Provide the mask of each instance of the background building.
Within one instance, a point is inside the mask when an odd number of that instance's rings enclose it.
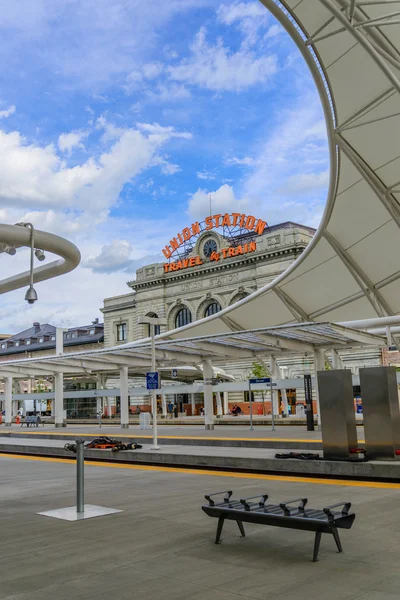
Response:
[[[28,358],[44,356],[55,354],[56,342],[56,327],[48,323],[42,324],[35,322],[31,327],[23,331],[0,340],[0,362],[22,358]],[[95,349],[103,347],[104,343],[104,327],[97,317],[90,325],[68,328],[64,333],[64,352]],[[46,376],[42,378],[20,379],[14,379],[14,393],[38,393],[51,391],[53,387],[53,377]],[[81,398],[79,400],[73,399],[65,399],[65,406],[68,416],[73,415],[88,416],[92,414],[92,399]],[[91,376],[75,378],[64,378],[64,391],[92,389],[96,387],[96,379]],[[23,408],[24,412],[29,413],[39,411],[43,413],[51,413],[51,403],[47,402],[25,401]],[[0,380],[0,393],[4,393],[4,380]],[[17,405],[12,408],[17,411]]]

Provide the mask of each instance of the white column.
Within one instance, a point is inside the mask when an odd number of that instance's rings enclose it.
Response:
[[[324,350],[316,349],[314,352],[314,364],[315,382],[316,404],[317,408],[318,428],[320,431],[321,425],[320,407],[319,398],[319,394],[317,378],[317,371],[325,370],[325,355]]]
[[[167,417],[167,410],[166,399],[165,394],[161,394],[162,412],[162,413],[164,417]]]
[[[55,394],[53,403],[54,411],[52,406],[52,414],[54,414],[55,424],[55,428],[64,427],[64,422],[63,383],[63,373],[56,373],[54,376],[54,390]],[[64,329],[57,326],[56,331],[56,355],[62,355],[63,351]]]
[[[229,399],[228,392],[224,391],[226,392],[223,392],[223,410],[225,415],[228,415],[229,411]]]
[[[281,391],[283,411],[285,415],[289,415],[288,405],[287,394],[286,389],[282,389]],[[281,379],[285,379],[285,374],[287,371],[287,367],[278,367],[278,372]]]
[[[108,418],[110,418],[111,420],[112,414],[112,404],[113,398],[108,396],[107,397],[107,412]],[[114,399],[115,401],[115,398]]]
[[[213,398],[212,383],[213,373],[211,360],[206,359],[203,364],[204,397],[205,423],[205,430],[214,430]]]
[[[190,394],[191,398],[191,404],[192,416],[196,415],[195,414],[196,409],[195,404],[195,394],[193,393]]]
[[[12,388],[13,378],[8,376],[5,380],[5,427],[11,427],[12,417]]]
[[[343,369],[343,363],[337,351],[336,350],[332,350],[332,365],[333,369]]]
[[[221,394],[220,392],[216,392],[217,410],[217,414],[218,416],[222,416],[223,415],[221,398]]]
[[[278,367],[276,359],[273,355],[270,358],[270,368],[271,376],[273,379],[277,379],[279,375],[278,371]],[[274,413],[274,415],[279,415],[279,403],[278,390],[274,389],[273,390],[272,394],[273,398],[272,401],[273,405],[272,409]]]
[[[96,411],[98,415],[100,413],[103,414],[103,404],[104,398],[102,397],[97,397],[96,404]],[[96,378],[97,382],[97,389],[104,389],[104,378],[102,374],[98,373]]]
[[[121,366],[120,369],[120,420],[122,428],[129,428],[129,408],[128,385],[128,366]]]
[[[55,428],[64,427],[64,417],[63,413],[64,409],[63,400],[63,373],[56,373],[54,376],[54,390],[55,394],[54,399]]]

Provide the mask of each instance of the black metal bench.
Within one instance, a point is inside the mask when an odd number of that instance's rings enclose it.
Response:
[[[32,415],[30,416],[26,416],[24,420],[21,423],[21,428],[24,424],[28,427],[36,425],[37,428],[41,423],[44,427],[44,425],[41,420],[40,416],[36,415]]]
[[[322,532],[333,535],[339,552],[343,552],[337,528],[350,529],[355,519],[355,514],[350,511],[351,503],[340,503],[321,509],[306,509],[307,498],[301,498],[281,503],[277,505],[267,504],[268,494],[237,500],[231,500],[232,491],[225,491],[204,496],[210,504],[202,506],[202,510],[209,516],[218,518],[218,522],[215,543],[219,544],[221,540],[221,534],[225,520],[233,520],[237,522],[241,535],[245,538],[244,522],[311,531],[315,532],[315,538],[313,556],[313,562],[317,561]],[[216,502],[213,498],[224,493],[223,501]],[[333,509],[342,507],[342,511],[334,511]],[[290,506],[299,502],[299,506]],[[257,498],[257,503],[253,500]]]

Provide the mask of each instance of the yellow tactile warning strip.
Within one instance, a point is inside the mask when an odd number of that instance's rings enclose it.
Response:
[[[160,439],[198,440],[229,441],[238,441],[275,442],[316,443],[322,443],[322,439],[308,439],[286,438],[270,437],[272,438],[250,437],[246,438],[240,437],[222,437],[200,436],[184,436],[162,435],[157,437]],[[79,437],[92,436],[97,435],[101,437],[102,433],[84,432],[66,433],[62,432],[62,436]],[[60,435],[60,431],[54,432],[43,431],[30,432],[18,432],[18,435],[36,435],[40,437],[43,434],[51,436]],[[143,435],[132,433],[131,435],[123,434],[118,434],[118,438],[128,438],[147,439],[151,440],[153,439],[151,435]],[[8,432],[11,436],[16,434],[17,432]],[[363,440],[359,440],[360,445],[366,442]]]
[[[89,466],[147,471],[167,472],[185,474],[202,475],[237,478],[238,479],[250,479],[270,481],[305,483],[321,485],[331,485],[353,487],[371,488],[400,490],[400,483],[381,482],[369,481],[361,481],[334,479],[314,478],[290,476],[268,475],[264,474],[221,471],[213,471],[209,470],[171,467],[126,464],[116,463],[106,463],[89,460],[85,460],[85,464]],[[47,457],[25,456],[24,455],[0,453],[0,457],[14,459],[49,462],[68,464],[72,465],[77,464],[75,460],[51,458]]]

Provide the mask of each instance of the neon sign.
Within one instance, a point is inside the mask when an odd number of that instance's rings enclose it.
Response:
[[[195,243],[194,238],[204,232],[217,228],[223,228],[224,238],[231,242],[231,246],[222,248],[218,251],[213,251],[209,257],[209,261],[217,261],[256,251],[256,242],[248,235],[261,235],[267,226],[266,222],[253,216],[240,213],[210,215],[202,222],[195,221],[190,227],[186,227],[169,241],[162,251],[166,259],[170,259],[175,254],[179,255],[179,260],[163,264],[165,273],[202,265],[204,260],[199,256],[187,256],[194,251]]]

